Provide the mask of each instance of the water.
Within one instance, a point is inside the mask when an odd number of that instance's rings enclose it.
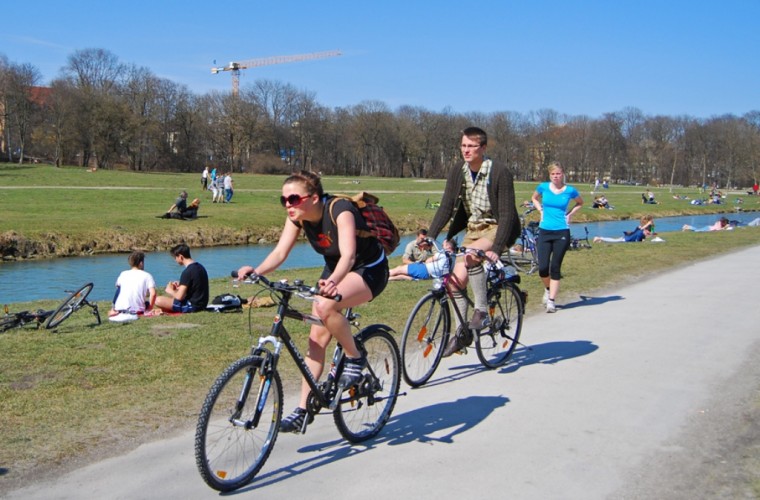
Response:
[[[0,264],[0,304],[47,299],[64,299],[67,290],[73,290],[87,282],[94,282],[94,287],[91,296],[95,301],[111,300],[115,289],[115,280],[120,272],[128,268],[127,254],[119,254],[34,261],[8,262]],[[211,278],[229,277],[230,271],[246,264],[257,265],[271,250],[274,246],[260,245],[191,249],[192,257],[205,266]],[[160,294],[167,282],[178,279],[181,269],[167,252],[146,253],[146,268],[154,277]],[[619,237],[625,231],[631,231],[639,221],[628,220],[573,224],[571,231],[574,237],[584,237],[584,226],[588,228],[590,239],[596,236]],[[657,233],[663,233],[680,230],[684,224],[700,227],[714,223],[721,214],[659,218],[655,220]],[[314,252],[308,244],[299,244],[293,250],[282,269],[292,269],[323,266],[323,259]],[[737,220],[744,224],[760,216],[756,211],[725,215],[732,220]],[[411,235],[404,238],[393,256],[401,256],[406,244],[415,237]]]

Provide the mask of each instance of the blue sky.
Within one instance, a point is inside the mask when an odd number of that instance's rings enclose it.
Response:
[[[396,1],[347,1],[165,0],[118,2],[86,0],[11,0],[2,6],[3,29],[0,33],[0,52],[12,62],[33,64],[42,72],[44,85],[57,75],[75,49],[104,48],[124,62],[148,68],[156,75],[186,85],[193,93],[231,89],[230,73],[210,74],[210,67],[251,58],[341,50],[341,57],[247,69],[241,73],[241,87],[259,78],[275,79],[316,94],[317,102],[329,107],[347,107],[374,99],[390,106],[413,105],[433,111],[480,112],[514,111],[524,113],[546,109],[594,118],[632,106],[649,115],[706,117],[760,110],[760,0],[687,1],[677,0],[566,0]]]

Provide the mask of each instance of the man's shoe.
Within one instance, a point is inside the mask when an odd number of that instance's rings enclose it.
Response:
[[[299,407],[297,407],[293,412],[282,420],[280,426],[280,431],[288,433],[301,433],[305,432],[306,426],[313,422],[313,416],[307,414],[306,410]],[[307,415],[308,417],[308,421],[306,421]]]
[[[549,313],[555,313],[556,311],[556,306],[554,300],[549,299],[546,304],[546,312]]]
[[[486,327],[490,324],[490,319],[487,313],[476,308],[469,323],[469,328],[473,330],[481,330]]]
[[[473,340],[472,331],[460,328],[458,333],[450,337],[446,345],[442,357],[448,357],[471,345]]]
[[[549,299],[549,290],[547,289],[545,289],[542,299],[542,303],[543,305],[547,304],[547,303]]]
[[[360,382],[362,378],[362,370],[366,367],[367,363],[366,358],[363,356],[357,359],[346,357],[342,373],[338,383],[339,387],[343,389],[346,389]]]

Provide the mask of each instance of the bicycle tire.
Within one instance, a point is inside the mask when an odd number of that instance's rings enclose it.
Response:
[[[4,332],[13,328],[19,327],[22,323],[17,315],[13,314],[14,315],[8,315],[0,318],[0,332]]]
[[[357,443],[371,438],[378,434],[389,419],[397,400],[401,377],[399,349],[390,328],[383,325],[372,325],[364,329],[356,335],[357,346],[367,358],[364,380],[358,385],[344,391],[340,402],[333,412],[334,420],[341,435],[350,442]]]
[[[404,328],[401,341],[401,358],[402,374],[406,383],[413,387],[418,387],[426,383],[431,377],[441,361],[443,352],[449,337],[451,319],[447,302],[441,301],[441,297],[434,292],[429,292],[421,298],[412,310]]]
[[[512,249],[507,250],[508,262],[519,271],[526,274],[532,274],[538,267],[538,259],[536,251],[535,243],[527,242],[523,236],[519,239],[521,250],[516,252]]]
[[[482,364],[487,368],[494,369],[506,364],[517,346],[522,328],[524,306],[521,292],[514,284],[505,283],[489,290],[489,306],[490,326],[478,333],[476,337],[476,352]]]
[[[57,327],[73,313],[79,309],[93,288],[93,283],[87,283],[79,289],[70,294],[64,302],[49,316],[44,325],[46,329],[52,329]]]
[[[195,452],[196,464],[201,476],[208,486],[218,491],[226,492],[235,490],[251,482],[266,461],[274,446],[278,435],[282,413],[282,384],[278,372],[262,373],[263,357],[249,356],[234,362],[218,377],[210,389],[200,412],[195,435]],[[250,422],[262,393],[263,401],[259,424],[253,427]],[[238,412],[241,396],[245,400]],[[232,417],[238,421],[237,425],[231,422]]]

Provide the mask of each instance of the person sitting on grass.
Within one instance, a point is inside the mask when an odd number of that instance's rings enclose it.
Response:
[[[174,204],[169,208],[163,218],[196,219],[200,201],[198,198],[194,199],[188,206],[187,201],[188,193],[183,190],[180,193]]]
[[[659,203],[655,200],[655,196],[654,194],[651,190],[644,193],[642,193],[642,203],[645,204],[657,204]]]
[[[436,278],[440,278],[444,275],[450,272],[449,265],[450,261],[446,252],[454,252],[456,248],[456,241],[450,240],[444,240],[443,246],[444,250],[428,258],[423,262],[414,262],[407,264],[403,264],[390,269],[389,274],[389,280],[395,281],[400,280],[422,280]]]
[[[209,300],[209,283],[207,271],[202,265],[191,258],[190,249],[186,244],[177,244],[170,251],[176,263],[184,267],[179,280],[168,283],[165,288],[166,296],[160,296],[156,298],[155,305],[163,311],[168,312],[191,313],[205,310]]]
[[[144,270],[144,264],[145,256],[143,252],[136,251],[129,254],[128,260],[131,269],[121,272],[115,284],[117,289],[114,297],[112,309],[108,313],[109,318],[113,318],[123,314],[136,315],[152,309],[156,300],[156,291],[154,277]]]
[[[607,199],[604,195],[600,195],[595,197],[593,203],[592,208],[599,209],[609,209],[613,208],[609,205],[609,203]]]
[[[654,221],[652,215],[645,215],[640,220],[640,224],[632,231],[626,231],[622,237],[615,238],[607,237],[600,237],[598,236],[593,239],[594,244],[595,243],[603,242],[608,243],[633,242],[641,242],[654,231]]]

